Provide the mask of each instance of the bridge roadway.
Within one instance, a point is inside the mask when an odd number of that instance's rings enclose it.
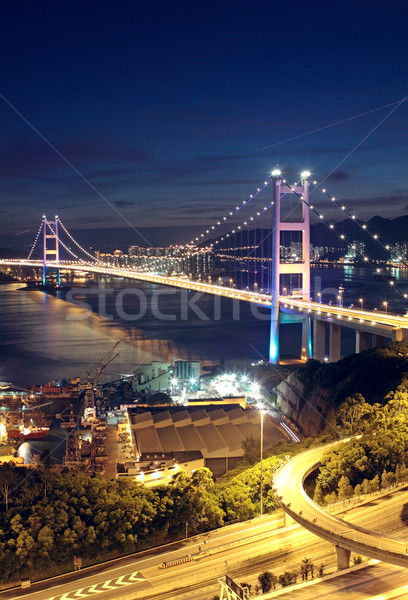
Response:
[[[317,504],[309,497],[304,489],[303,483],[308,475],[319,466],[323,454],[329,450],[349,440],[342,440],[303,452],[288,462],[275,474],[274,481],[277,496],[285,513],[309,531],[331,543],[336,547],[339,570],[349,566],[350,551],[399,566],[408,567],[408,549],[407,542],[392,538],[348,522],[332,514]]]
[[[408,316],[402,316],[380,311],[368,311],[356,308],[349,308],[338,306],[334,306],[293,297],[281,296],[279,299],[280,307],[283,312],[290,313],[328,322],[393,339],[406,339],[408,335]],[[47,261],[47,268],[58,268],[71,271],[85,273],[94,273],[147,282],[205,293],[222,297],[249,302],[260,306],[271,307],[271,297],[262,293],[237,289],[219,285],[190,280],[180,277],[172,277],[129,269],[98,265],[91,263],[64,261]],[[44,262],[40,260],[8,260],[0,259],[0,266],[24,266],[42,268]]]

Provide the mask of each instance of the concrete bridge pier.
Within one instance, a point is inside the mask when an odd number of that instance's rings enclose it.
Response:
[[[335,546],[336,550],[337,558],[338,571],[349,568],[350,564],[350,559],[351,551],[345,549],[338,546]]]
[[[336,362],[340,360],[341,356],[341,327],[334,323],[330,323],[329,349],[329,362]]]
[[[306,317],[302,322],[302,346],[301,357],[307,361],[312,355],[312,351],[311,328],[311,321],[310,317]]]
[[[316,360],[323,361],[325,357],[325,337],[326,331],[325,322],[318,320],[314,320],[313,325],[313,356]]]
[[[374,335],[373,336],[373,347],[381,347],[386,345],[388,340],[387,339],[385,336],[376,334]]]
[[[397,328],[392,330],[392,341],[408,341],[408,329]]]
[[[370,346],[370,334],[362,331],[356,330],[355,333],[356,336],[355,341],[356,341],[355,346],[355,353],[359,353],[365,350],[368,350]]]
[[[289,514],[284,511],[284,527],[287,527],[292,525],[296,522],[295,521]]]

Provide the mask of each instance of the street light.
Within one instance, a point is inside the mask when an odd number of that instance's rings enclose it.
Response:
[[[260,457],[260,516],[264,515],[263,514],[263,438],[264,416],[264,412],[262,404],[259,404],[258,407],[260,411],[261,415],[261,424]]]
[[[388,303],[387,301],[383,301],[383,305],[385,308],[385,312],[387,315],[388,311]]]
[[[363,298],[359,298],[359,300],[358,300],[361,305],[361,309],[363,312],[364,308],[364,300]]]

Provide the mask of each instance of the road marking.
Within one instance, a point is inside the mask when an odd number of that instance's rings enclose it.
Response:
[[[141,574],[141,573],[137,571],[137,572],[132,573],[130,577],[129,576],[129,581],[144,581],[145,579]]]
[[[109,585],[112,580],[107,580],[109,581],[104,582],[102,586],[103,589],[115,589],[115,586],[111,586]]]
[[[126,578],[126,575],[124,575],[115,580],[115,585],[123,585],[128,586],[126,585],[131,585],[131,583],[122,581],[125,576]]]
[[[82,591],[86,588],[81,588],[81,589],[76,591],[75,593],[75,597],[79,598],[83,598],[88,597],[88,594],[83,594]]]

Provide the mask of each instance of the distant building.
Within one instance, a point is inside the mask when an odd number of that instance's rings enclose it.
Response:
[[[135,476],[138,481],[155,485],[159,483],[168,482],[179,469],[185,470],[189,475],[200,466],[205,466],[218,476],[235,466],[244,456],[243,441],[249,438],[260,440],[261,430],[260,411],[251,408],[244,410],[237,404],[232,403],[221,406],[198,406],[141,409],[128,409],[128,416],[132,437],[133,450],[136,460],[134,464],[128,466],[127,474]],[[269,448],[286,438],[269,415],[264,415],[264,447]]]
[[[347,253],[344,258],[344,263],[353,263],[360,258],[365,256],[365,243],[360,241],[354,241],[347,246]]]
[[[157,361],[147,364],[139,365],[136,370],[132,383],[133,391],[154,390],[167,390],[171,388],[172,382],[175,379],[179,385],[189,384],[194,379],[198,384],[200,377],[200,362],[175,359],[172,363]]]

